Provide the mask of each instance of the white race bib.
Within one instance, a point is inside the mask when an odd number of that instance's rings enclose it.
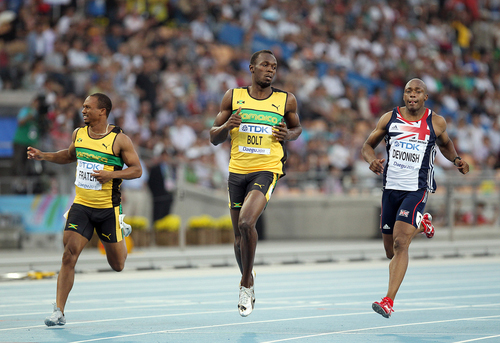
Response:
[[[245,153],[265,155],[269,155],[271,151],[272,137],[272,127],[267,125],[251,124],[241,124],[239,128],[239,151]]]
[[[104,170],[104,164],[79,160],[77,162],[77,167],[75,183],[76,186],[84,189],[95,190],[102,190],[102,185],[91,175],[94,174],[94,170]]]

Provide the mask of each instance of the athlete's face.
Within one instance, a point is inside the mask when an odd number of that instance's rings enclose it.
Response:
[[[101,116],[103,112],[103,110],[105,114],[105,110],[104,108],[100,109],[98,109],[97,97],[88,96],[84,102],[82,111],[84,124],[85,123],[87,125],[92,122],[98,121],[100,114]]]
[[[266,88],[270,86],[276,73],[277,67],[277,63],[276,59],[273,55],[266,53],[261,53],[257,59],[255,66],[250,65],[250,70],[256,83],[262,88]]]
[[[411,111],[417,111],[425,105],[425,101],[427,100],[428,96],[425,84],[420,80],[410,80],[406,85],[404,91],[403,98],[406,108]]]

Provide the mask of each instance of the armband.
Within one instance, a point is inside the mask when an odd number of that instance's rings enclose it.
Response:
[[[456,163],[457,158],[459,160],[463,160],[458,156],[456,156],[453,161],[453,163],[456,167],[457,166]]]

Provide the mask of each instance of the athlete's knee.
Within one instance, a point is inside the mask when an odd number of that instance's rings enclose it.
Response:
[[[106,252],[108,263],[113,270],[119,272],[123,270],[125,265],[125,263],[127,256],[127,251],[125,245],[123,245],[123,249],[119,249],[115,250],[110,248],[115,247],[115,245],[113,246],[108,246],[106,250]]]
[[[238,224],[239,231],[241,235],[245,235],[246,236],[250,234],[254,228],[254,224],[252,223],[248,220],[244,219],[240,219],[239,223]]]
[[[74,267],[76,264],[78,258],[78,254],[75,251],[75,250],[70,247],[67,246],[64,251],[62,258],[62,264],[66,266],[70,266]]]
[[[118,259],[108,260],[108,262],[110,266],[114,271],[119,272],[120,272],[124,269],[125,265],[125,258],[121,259]]]
[[[115,271],[117,272],[121,272],[124,268],[125,267],[125,263],[124,262],[122,263],[116,263],[110,264],[111,268]]]
[[[410,239],[409,239],[406,237],[397,237],[394,239],[393,250],[395,251],[399,251],[408,250],[410,243]]]

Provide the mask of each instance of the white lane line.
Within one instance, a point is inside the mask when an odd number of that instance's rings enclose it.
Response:
[[[309,279],[314,280],[327,280],[332,278],[324,278],[301,276],[300,279],[295,282],[295,289],[299,290],[304,289],[309,289],[310,282]],[[361,278],[357,277],[355,278],[349,278],[351,284],[347,285],[343,283],[335,285],[330,285],[335,289],[353,289],[352,283],[357,284],[356,288],[367,288],[366,283],[356,281]],[[405,280],[405,288],[413,286],[417,286],[432,285],[437,284],[435,280],[431,281],[415,280]],[[141,294],[154,293],[158,292],[159,289],[164,290],[166,284],[160,284],[156,282],[148,285],[148,290],[140,289]],[[476,282],[485,281],[492,283],[500,279],[491,277],[497,273],[492,272],[482,271],[483,276],[486,273],[489,277],[481,278],[474,278]],[[172,285],[172,291],[184,291],[189,290],[196,291],[198,287]],[[122,292],[118,291],[114,294],[129,294],[139,290],[140,285],[136,285]],[[456,276],[449,280],[438,280],[439,284],[456,284],[458,280]],[[33,293],[30,289],[30,293],[24,295],[24,300],[26,296],[39,297],[39,292]],[[381,287],[386,287],[386,276],[384,275],[380,280]],[[432,279],[432,275],[436,274],[440,275],[443,273],[437,272],[432,274],[426,273],[426,279]],[[87,295],[94,295],[94,293],[84,291],[77,293],[82,296]],[[288,283],[279,283],[273,282],[273,286],[279,288],[282,284],[285,285]],[[470,275],[467,273],[463,273],[468,275],[467,278],[461,277],[460,280],[465,280],[470,281]],[[408,275],[407,278],[411,277],[419,279],[418,275]],[[114,281],[101,281],[100,284],[110,283]],[[373,283],[370,283],[369,287],[373,288]],[[168,278],[167,283],[173,282]],[[90,281],[84,281],[90,283],[98,281]],[[72,292],[76,293],[78,290],[76,289]],[[45,290],[44,292],[40,294],[46,294]],[[51,281],[55,283],[55,279]],[[304,279],[304,283],[300,281]]]
[[[116,339],[141,336],[153,334],[157,334],[177,332],[183,331],[213,328],[220,327],[226,327],[240,325],[245,325],[267,323],[288,321],[297,320],[312,319],[333,317],[338,315],[326,315],[324,316],[304,317],[261,321],[238,323],[233,323],[214,325],[178,329],[157,331],[115,336],[91,339],[89,340],[74,341],[70,343],[82,343]],[[271,343],[288,341],[323,336],[366,331],[371,330],[421,325],[472,320],[490,318],[498,318],[500,315],[494,316],[474,317],[448,320],[403,324],[357,329],[311,335],[263,342],[261,343]],[[355,315],[364,314],[366,313],[354,313],[348,315]]]
[[[193,295],[191,294],[181,294],[173,296],[165,296],[166,300],[162,300],[157,296],[126,297],[125,302],[129,303],[138,302],[146,304],[150,301],[156,304],[160,301],[169,302],[189,302]],[[438,301],[449,299],[471,298],[490,297],[500,296],[500,293],[491,293],[489,294],[477,294],[459,295],[436,297],[415,298],[407,300],[413,302],[415,301],[426,300]],[[492,288],[497,289],[497,285],[486,286],[460,287],[454,287],[442,288],[437,291],[446,293],[454,291],[467,291],[470,293],[476,293],[472,291],[491,289]],[[54,300],[47,300],[47,302],[41,303],[38,301],[26,301],[22,303],[4,304],[0,304],[0,308],[18,307],[27,306],[33,309],[33,306],[44,306],[52,304]],[[297,296],[293,298],[296,300],[311,300],[320,298],[323,299],[327,298],[338,297],[337,294],[326,295],[318,294],[320,295]],[[355,292],[342,294],[345,297],[355,297],[376,295],[381,292],[376,291],[369,292]],[[85,300],[74,300],[70,302],[73,304],[86,303],[84,304],[97,303],[102,304],[102,299],[87,299]],[[205,293],[205,295],[210,297],[221,296],[225,296],[233,292],[220,292],[218,293]],[[308,289],[307,292],[317,293],[319,291],[325,290],[328,288],[315,288],[313,289]],[[414,290],[409,289],[405,289],[398,292],[401,294],[413,294]],[[269,291],[263,290],[258,293],[266,295],[277,293],[279,291]],[[5,316],[13,316],[10,314],[0,315],[0,317]],[[117,309],[107,307],[102,310],[111,309]],[[273,297],[274,300],[278,300],[281,298]],[[80,294],[74,295],[80,297]],[[333,289],[327,289],[330,291]],[[404,303],[402,300],[400,303]]]
[[[474,339],[459,341],[453,343],[462,343],[478,341],[487,339],[496,338],[500,337],[500,335],[493,335],[495,336],[491,336],[476,338]]]
[[[92,312],[97,310],[102,311],[110,311],[145,308],[153,308],[189,306],[196,303],[189,300],[185,300],[171,299],[159,304],[157,298],[154,304],[145,303],[143,299],[139,297],[142,305],[122,306],[85,309],[77,309],[70,311],[73,313]],[[436,303],[443,300],[460,299],[494,298],[500,296],[500,293],[492,293],[488,294],[473,294],[457,296],[437,297],[414,298],[398,302],[401,304],[414,304],[424,300],[426,304],[430,302]],[[307,304],[293,305],[286,308],[305,307],[318,307],[322,306],[337,307],[359,305],[367,304],[367,301],[357,301],[355,302],[348,302],[320,303],[316,302]],[[487,304],[462,305],[456,306],[436,307],[436,309],[458,308],[471,307],[489,307],[497,304]],[[20,316],[43,315],[49,313],[46,311],[42,312],[15,313],[15,317]],[[278,299],[274,299],[273,301],[264,300],[258,303],[271,305],[284,304]],[[314,301],[315,298],[320,298],[320,296],[312,296],[308,297],[298,297],[294,298],[296,300],[307,301],[303,299],[311,299],[308,301]],[[215,301],[213,302],[204,302],[201,304],[224,304],[232,301]],[[424,309],[398,309],[398,312],[415,311],[419,311]],[[285,307],[271,307],[267,308],[260,308],[260,310],[268,310],[285,308]],[[13,317],[12,313],[8,314],[0,314],[0,317]],[[229,311],[225,310],[218,312],[199,312],[202,313],[225,313]],[[98,302],[102,303],[102,300],[96,300],[92,301],[82,301],[85,302]],[[5,330],[11,330],[17,328],[10,328],[6,329],[0,329],[0,331]],[[131,303],[133,299],[127,299],[127,302]],[[329,297],[324,295],[322,298]],[[80,303],[80,301],[72,303]],[[198,314],[197,312],[191,314]],[[356,294],[358,297],[360,294]],[[354,295],[348,295],[349,297]]]
[[[283,322],[299,320],[313,319],[335,317],[339,316],[343,316],[346,314],[337,314],[333,315],[328,315],[316,316],[302,317],[279,319],[270,320],[247,322],[229,323],[223,324],[211,325],[168,330],[155,331],[123,335],[108,337],[99,338],[87,340],[69,342],[72,343],[80,343],[97,341],[104,340],[109,340],[121,338],[142,336],[146,335],[155,334],[169,333],[193,330],[206,329],[221,327],[226,327],[242,325],[247,325],[269,323]],[[369,313],[371,314],[374,312],[364,312],[362,313],[352,313],[346,315],[360,315]]]
[[[319,334],[296,337],[289,338],[269,341],[261,342],[264,343],[272,343],[289,341],[310,338],[331,335],[335,335],[347,333],[359,332],[371,330],[384,329],[391,328],[412,326],[434,324],[451,322],[466,321],[475,320],[479,319],[500,318],[500,315],[496,315],[494,316],[474,317],[466,318],[452,319],[448,320],[434,321],[415,323],[411,323],[394,325],[382,326],[366,328],[358,329],[347,330],[334,332],[330,332]],[[461,341],[464,342],[471,342],[469,341]],[[499,337],[497,336],[491,336],[494,337]],[[460,343],[459,341],[455,343]]]
[[[177,332],[193,330],[242,325],[283,322],[299,320],[326,318],[345,316],[365,315],[368,314],[372,315],[374,313],[370,311],[371,312],[362,312],[346,314],[338,314],[315,316],[302,317],[279,319],[260,321],[231,323],[205,326],[176,329],[155,331],[131,334],[99,338],[87,340],[71,342],[74,343],[79,343],[97,341],[115,339],[129,337],[134,337],[147,335],[173,332]],[[347,333],[358,332],[370,330],[397,327],[421,325],[472,320],[492,318],[500,318],[500,315],[475,317],[455,319],[417,323],[383,326],[377,327],[356,329],[336,332],[325,333],[319,334],[274,341],[262,342],[263,343],[267,343],[291,340],[328,335]]]
[[[70,325],[87,324],[121,321],[134,320],[139,320],[155,318],[176,317],[194,315],[221,314],[219,313],[236,313],[235,308],[230,310],[210,311],[198,312],[178,313],[174,313],[159,315],[142,316],[134,317],[117,318],[83,321],[78,321],[67,323],[66,326]],[[299,308],[316,307],[324,307],[330,304],[317,303],[312,304],[305,304],[290,306],[283,307],[283,306],[267,308],[262,310],[278,310]],[[9,331],[21,329],[25,329],[41,327],[45,327],[45,325],[36,325],[34,326],[30,326],[10,328],[4,328],[0,329],[0,332],[5,331]]]

